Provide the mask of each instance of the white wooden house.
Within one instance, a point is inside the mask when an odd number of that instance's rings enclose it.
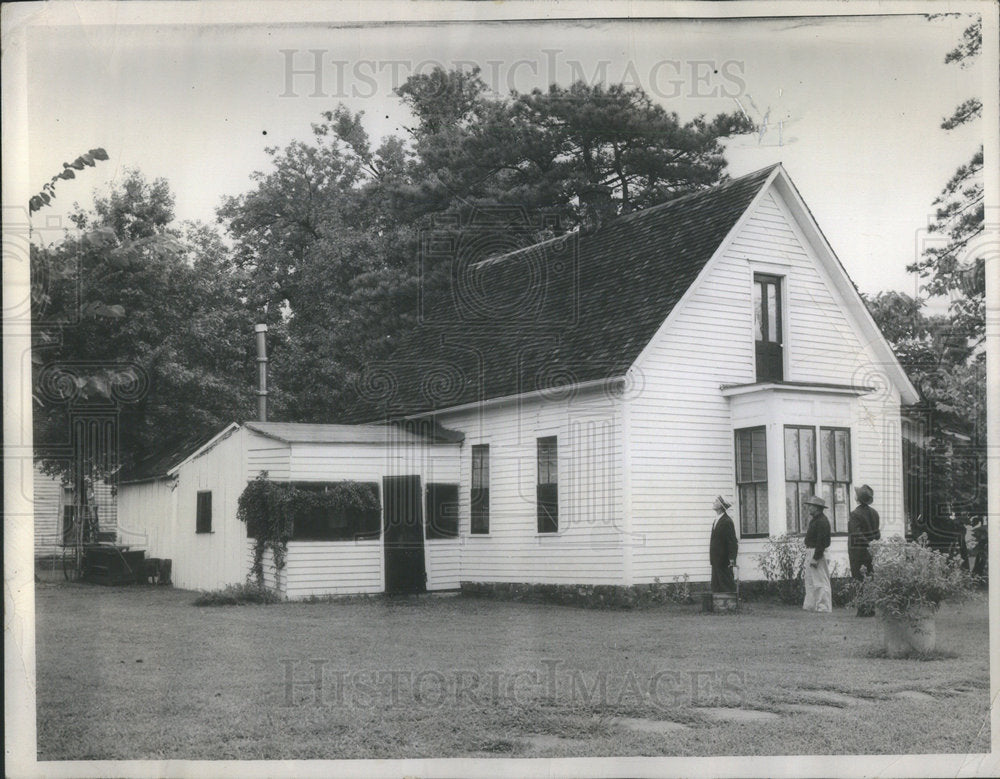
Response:
[[[59,477],[46,474],[36,462],[33,468],[32,500],[34,520],[34,553],[36,558],[46,558],[60,555],[63,550],[63,539],[69,534],[76,503],[72,487],[64,484]],[[91,501],[97,512],[99,531],[104,534],[117,534],[117,504],[115,492],[112,485],[102,481],[95,484]]]
[[[871,484],[886,533],[904,532],[900,406],[918,397],[786,172],[778,165],[610,222],[596,229],[559,238],[475,263],[475,283],[434,301],[394,362],[371,366],[384,379],[383,416],[444,433],[430,436],[384,425],[236,424],[147,482],[122,485],[119,510],[124,525],[141,525],[150,537],[150,554],[173,558],[177,586],[205,588],[243,580],[250,566],[245,531],[235,518],[235,500],[249,479],[266,469],[271,478],[313,482],[349,479],[377,482],[382,489],[386,533],[374,540],[291,541],[280,587],[289,597],[400,589],[392,582],[409,581],[411,589],[453,589],[463,582],[635,585],[687,574],[695,582],[709,579],[708,545],[715,494],[734,497],[743,578],[759,578],[755,560],[766,537],[805,530],[801,500],[813,492],[826,496],[835,534],[831,553],[846,563],[846,516],[854,485]],[[422,554],[401,557],[392,551],[398,509],[387,505],[392,476],[407,477],[411,496],[426,496],[429,485],[448,485],[458,504],[454,538],[422,533]],[[211,491],[212,533],[196,533],[198,492]],[[413,498],[427,523],[441,507]],[[445,231],[426,245],[456,252]],[[395,568],[423,566],[408,580]]]

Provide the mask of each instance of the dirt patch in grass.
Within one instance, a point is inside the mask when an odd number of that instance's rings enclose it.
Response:
[[[689,730],[689,726],[683,723],[675,722],[667,720],[656,720],[645,718],[616,718],[612,722],[630,730],[645,733],[666,734]]]
[[[893,698],[916,701],[934,701],[936,697],[926,692],[914,690],[901,690],[892,694]]]
[[[818,715],[841,716],[845,713],[845,709],[841,707],[821,704],[789,704],[782,707],[790,712]]]
[[[913,650],[899,657],[890,657],[884,647],[875,647],[868,650],[864,653],[866,657],[873,659],[900,660],[915,660],[924,662],[944,660],[954,660],[959,656],[956,652],[943,649],[938,649],[928,652],[924,652]]]
[[[807,689],[802,691],[804,698],[808,700],[819,701],[821,705],[831,705],[841,707],[851,707],[871,701],[872,697],[864,697],[848,694],[834,690],[820,689]]]
[[[779,715],[773,712],[754,709],[719,707],[706,707],[698,710],[710,720],[739,723],[768,721],[778,719]]]

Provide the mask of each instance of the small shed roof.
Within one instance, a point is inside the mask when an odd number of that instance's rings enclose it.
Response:
[[[381,424],[358,424],[354,425],[274,422],[246,422],[245,428],[270,438],[287,443],[335,443],[356,444],[405,443],[449,443],[461,441],[462,436],[440,427],[409,425],[404,427]]]
[[[447,429],[432,421],[417,420],[391,424],[369,423],[356,425],[276,422],[245,422],[242,426],[255,433],[286,444],[434,444],[460,443],[465,437],[462,433]],[[168,440],[161,448],[141,459],[122,474],[121,485],[166,478],[187,461],[196,457],[242,427],[237,423],[231,423],[220,431],[194,438]]]

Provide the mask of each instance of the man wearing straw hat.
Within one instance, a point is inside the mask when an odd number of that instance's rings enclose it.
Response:
[[[712,572],[711,589],[712,593],[736,593],[734,573],[738,550],[738,542],[733,521],[726,511],[732,505],[721,496],[717,496],[713,505],[717,515],[711,534],[710,545],[710,560]]]
[[[810,520],[804,540],[805,547],[814,551],[804,569],[805,589],[804,610],[820,612],[832,612],[832,596],[828,562],[824,553],[830,544],[831,530],[830,523],[824,512],[827,502],[814,494],[804,501],[810,515]]]

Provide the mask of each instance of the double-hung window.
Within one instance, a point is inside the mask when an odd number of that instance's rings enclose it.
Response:
[[[804,426],[785,426],[784,432],[786,514],[787,529],[789,533],[804,533],[808,525],[809,517],[804,505],[805,499],[816,493],[816,451],[815,428]]]
[[[822,427],[820,431],[820,452],[822,483],[822,496],[828,505],[827,512],[833,532],[839,533],[847,532],[849,509],[851,474],[850,433],[848,429]]]
[[[490,512],[489,459],[490,449],[488,444],[472,445],[471,482],[471,516],[470,533],[476,535],[484,535],[489,533],[490,525]]]
[[[536,494],[537,522],[537,533],[558,533],[558,459],[557,436],[537,438],[537,490]]]
[[[755,348],[757,381],[783,381],[783,331],[780,277],[766,274],[755,274],[753,288]]]
[[[846,533],[850,508],[851,460],[850,430],[846,428],[820,427],[817,443],[817,428],[810,426],[788,426],[784,427],[785,482],[787,531],[791,533],[804,533],[808,527],[809,515],[803,501],[811,495],[820,495],[827,503],[826,513],[831,523],[833,533]],[[817,456],[820,468],[817,474]]]
[[[738,489],[742,536],[767,536],[769,531],[768,516],[768,498],[766,438],[764,426],[735,430],[737,487]]]
[[[211,491],[198,491],[196,501],[196,533],[200,534],[212,532],[212,495]]]

